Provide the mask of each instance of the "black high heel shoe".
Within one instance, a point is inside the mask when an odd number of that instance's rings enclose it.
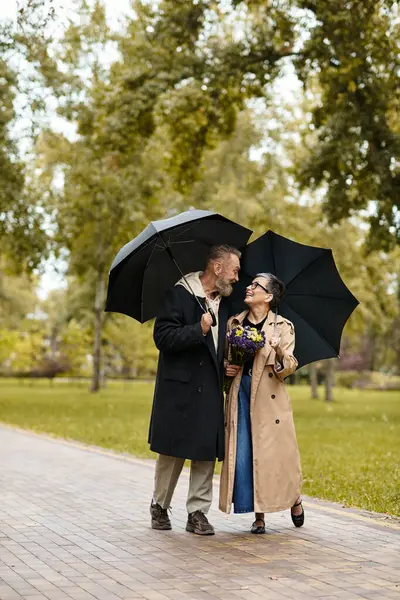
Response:
[[[253,522],[251,529],[251,533],[256,534],[265,534],[265,523],[264,519],[257,519],[257,520]],[[257,526],[256,523],[258,521],[262,521],[263,525],[261,526]]]
[[[291,516],[292,521],[295,526],[295,527],[299,527],[303,526],[305,517],[304,510],[303,506],[302,509],[302,513],[299,515],[294,515],[292,511],[292,508],[299,506],[302,506],[302,501],[295,503],[291,509]]]

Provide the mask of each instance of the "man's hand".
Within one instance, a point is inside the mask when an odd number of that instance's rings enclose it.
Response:
[[[229,377],[235,377],[238,373],[239,372],[241,367],[237,365],[233,365],[229,363],[228,363],[226,364],[225,365],[225,374]]]
[[[203,314],[201,318],[201,327],[203,335],[205,335],[210,331],[213,321],[213,320],[211,316],[208,312]]]

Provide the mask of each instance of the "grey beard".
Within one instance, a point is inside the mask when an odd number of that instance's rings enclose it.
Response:
[[[233,288],[232,284],[221,279],[217,279],[216,283],[215,285],[217,290],[221,296],[226,297],[230,296],[232,294]]]

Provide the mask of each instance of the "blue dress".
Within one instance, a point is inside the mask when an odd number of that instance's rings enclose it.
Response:
[[[242,378],[238,396],[238,410],[237,443],[235,473],[233,495],[234,513],[243,513],[254,512],[253,460],[250,413],[251,376],[245,374]]]
[[[233,494],[234,513],[245,513],[254,512],[254,492],[252,438],[251,430],[250,407],[251,388],[253,360],[249,360],[244,366],[238,397],[237,441],[236,455],[235,474]],[[251,326],[261,330],[267,317],[258,324],[253,324],[246,318],[243,323],[243,326]]]

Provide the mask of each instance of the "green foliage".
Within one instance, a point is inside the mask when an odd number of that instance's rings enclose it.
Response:
[[[69,254],[69,274],[90,285],[91,306],[87,306],[94,317],[93,331],[94,348],[93,353],[94,377],[92,387],[94,391],[98,389],[101,367],[101,351],[105,283],[111,263],[118,249],[138,233],[157,212],[151,193],[141,193],[152,187],[143,178],[140,168],[142,164],[140,149],[134,146],[131,153],[124,154],[111,148],[108,135],[104,136],[107,126],[104,115],[109,96],[109,71],[102,64],[98,56],[105,55],[112,47],[113,37],[106,24],[104,8],[101,2],[95,2],[93,10],[89,8],[86,2],[82,2],[80,11],[83,24],[80,28],[73,24],[66,31],[60,47],[56,48],[56,60],[60,71],[69,76],[61,82],[57,77],[52,83],[54,95],[58,98],[59,113],[76,126],[78,136],[72,141],[52,131],[44,132],[37,146],[38,165],[41,169],[41,185],[50,192],[47,198],[47,211],[52,214],[57,225],[54,239],[59,248],[66,249]],[[57,183],[61,175],[63,182],[61,188]],[[138,185],[142,180],[144,188]]]
[[[41,303],[41,311],[44,315],[43,322],[43,333],[47,342],[47,358],[58,364],[62,373],[74,376],[88,376],[90,371],[89,357],[91,340],[90,329],[86,318],[85,307],[82,303],[82,294],[77,293],[76,286],[72,285],[71,288],[56,290],[52,291],[46,300]]]
[[[10,353],[9,358],[6,363],[12,373],[31,375],[40,365],[45,356],[45,340],[39,324],[35,322],[26,322],[24,326],[19,333],[17,338],[14,343]]]
[[[32,203],[31,189],[25,186],[25,170],[22,161],[16,158],[17,152],[16,145],[10,134],[10,128],[15,117],[13,87],[15,83],[12,73],[6,62],[0,58],[0,202],[0,256],[7,257],[8,262],[12,264],[14,271],[31,270],[40,263],[45,246],[44,242],[45,238],[42,228],[42,215],[36,211]]]
[[[156,3],[134,1],[135,17],[127,20],[126,29],[115,33],[106,23],[104,2],[80,2],[61,39],[47,39],[44,26],[52,16],[52,1],[32,0],[20,16],[18,32],[8,26],[0,31],[0,45],[5,51],[0,61],[0,231],[2,260],[0,278],[0,326],[13,330],[27,314],[24,288],[4,275],[6,265],[26,269],[37,267],[49,244],[68,261],[68,290],[41,307],[48,318],[43,324],[47,361],[66,360],[72,373],[86,373],[85,343],[95,339],[94,368],[100,376],[100,349],[104,350],[106,374],[153,374],[157,358],[151,338],[151,326],[141,327],[121,316],[102,314],[108,269],[117,250],[152,220],[194,206],[218,211],[254,229],[256,237],[269,228],[304,243],[332,247],[342,278],[361,302],[345,330],[346,343],[355,350],[367,337],[375,349],[376,368],[398,365],[398,254],[387,251],[396,235],[393,230],[398,192],[398,90],[396,86],[398,24],[392,17],[393,4],[389,1],[350,3],[279,0],[208,1],[166,0]],[[16,50],[32,74],[31,115],[44,115],[48,107],[43,97],[49,94],[59,114],[76,133],[68,137],[43,127],[36,146],[36,161],[27,168],[18,156],[18,148],[11,136],[16,95],[23,89],[23,79],[13,68],[8,55]],[[293,64],[305,86],[291,106],[273,87],[285,69]],[[368,243],[385,249],[366,256],[363,249],[367,238],[363,209],[375,206]],[[317,191],[311,195],[299,190],[298,182]],[[52,232],[50,242],[43,233],[44,220]]]
[[[339,389],[335,403],[312,402],[309,398],[309,390],[304,386],[290,386],[289,390],[293,403],[295,421],[301,456],[304,479],[303,491],[307,494],[370,510],[400,515],[400,500],[399,496],[400,472],[398,457],[400,450],[400,428],[398,392],[377,392]],[[111,383],[95,397],[79,384],[71,385],[61,382],[52,387],[41,382],[33,383],[28,395],[26,386],[0,380],[0,420],[18,426],[145,457],[155,457],[148,449],[147,440],[153,385],[145,383]]]
[[[12,275],[7,273],[4,268],[4,263],[0,264],[0,327],[11,329],[16,329],[22,326],[24,318],[30,313],[34,312],[38,306],[38,299],[36,295],[35,288],[37,284],[37,277],[29,277],[25,274],[21,275]]]
[[[268,175],[268,166],[264,161],[251,159],[250,154],[252,149],[259,147],[262,142],[262,132],[256,123],[250,111],[243,111],[237,115],[237,123],[234,131],[227,140],[222,141],[216,148],[205,151],[201,166],[199,178],[193,187],[188,199],[192,206],[217,211],[241,223],[248,223],[254,214],[259,212],[259,198],[264,188],[266,179]],[[182,208],[187,201],[183,199]]]
[[[63,358],[66,365],[65,374],[75,376],[88,376],[90,372],[90,367],[88,359],[88,353],[90,346],[91,338],[88,331],[79,324],[76,320],[73,319],[60,331],[59,353]]]
[[[16,348],[18,344],[19,338],[19,331],[2,328],[0,330],[0,369],[3,373],[8,371],[11,366],[10,359]]]
[[[376,332],[383,344],[392,325],[399,313],[399,304],[395,285],[396,275],[399,271],[399,251],[395,250],[389,253],[377,252],[366,255],[364,248],[367,233],[359,221],[346,221],[339,225],[330,225],[319,203],[312,198],[301,196],[292,178],[298,157],[298,149],[291,134],[296,131],[300,123],[306,121],[306,114],[297,108],[297,116],[285,106],[267,111],[271,120],[280,124],[271,131],[265,131],[250,113],[241,113],[236,130],[229,140],[220,144],[216,149],[205,153],[200,180],[193,187],[193,205],[218,211],[250,227],[257,237],[269,229],[302,243],[331,248],[340,273],[344,281],[361,303],[345,328],[345,336],[354,337],[365,331],[366,324]],[[260,148],[260,142],[265,149],[256,162],[250,159],[251,152]],[[388,362],[389,356],[382,356],[382,363]]]
[[[5,373],[21,371],[30,373],[38,363],[43,353],[43,335],[36,326],[34,319],[27,317],[36,311],[39,305],[39,301],[36,294],[37,277],[29,276],[27,274],[11,275],[4,270],[5,260],[0,262],[0,372]]]
[[[154,377],[156,370],[158,353],[153,341],[153,322],[141,324],[124,315],[114,314],[107,322],[104,330],[106,372],[111,375],[125,377]]]
[[[130,153],[133,146],[157,133],[158,128],[165,128],[171,141],[166,157],[166,167],[174,178],[181,193],[187,194],[198,177],[204,151],[215,146],[235,130],[238,112],[244,108],[248,99],[263,98],[268,100],[272,83],[281,72],[286,61],[291,60],[303,82],[317,87],[318,100],[314,103],[312,129],[318,131],[309,158],[301,165],[300,180],[312,188],[323,185],[326,190],[325,209],[331,224],[363,209],[375,210],[369,220],[371,226],[370,247],[382,247],[387,250],[397,238],[399,178],[398,170],[399,154],[398,122],[392,117],[398,102],[397,80],[399,28],[394,16],[395,4],[386,0],[341,4],[333,2],[281,2],[161,2],[154,7],[140,1],[135,4],[136,18],[129,23],[127,34],[120,37],[121,60],[113,66],[102,123],[102,134],[112,150],[123,154]]]
[[[15,103],[18,96],[21,111],[22,98],[24,100],[25,108],[31,119],[31,130],[25,133],[28,138],[33,134],[35,115],[43,109],[43,97],[42,78],[37,67],[37,53],[44,43],[43,29],[51,16],[51,0],[47,11],[43,14],[43,0],[30,0],[25,7],[20,8],[16,24],[4,20],[0,21],[0,257],[7,260],[15,272],[31,271],[40,264],[46,251],[47,239],[43,226],[44,216],[40,209],[40,199],[36,192],[32,179],[32,175],[21,158],[18,145],[12,134],[12,128],[17,117]]]
[[[153,8],[146,2],[134,2],[136,18],[129,22],[126,36],[121,36],[119,47],[123,58],[112,67],[102,135],[111,150],[127,155],[142,140],[142,145],[159,127],[165,128],[172,143],[166,160],[169,169],[177,183],[179,191],[187,192],[198,175],[198,167],[205,149],[214,147],[218,141],[234,132],[238,110],[243,109],[247,98],[266,95],[265,83],[274,79],[279,71],[278,62],[288,51],[294,36],[285,7],[272,2],[245,10],[245,20],[238,21],[239,13],[227,4],[180,0],[176,1],[164,0]]]
[[[322,185],[326,189],[325,206],[330,222],[334,223],[367,208],[370,212],[369,221],[371,228],[369,240],[369,247],[388,249],[400,240],[399,202],[400,186],[400,129],[391,117],[393,108],[398,105],[399,94],[398,75],[400,64],[398,48],[400,36],[399,23],[395,16],[397,3],[389,0],[351,1],[344,3],[327,0],[307,1],[297,3],[312,13],[315,24],[309,30],[309,38],[296,62],[298,72],[304,83],[317,78],[321,96],[313,110],[313,125],[317,131],[317,137],[308,160],[303,166],[301,180],[312,187]]]

